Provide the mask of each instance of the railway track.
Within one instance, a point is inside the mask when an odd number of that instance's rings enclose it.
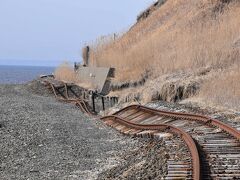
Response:
[[[90,106],[88,105],[87,101],[80,98],[79,97],[71,88],[72,87],[68,87],[66,83],[60,82],[60,83],[56,81],[52,82],[48,81],[44,81],[44,85],[53,92],[54,95],[56,99],[63,102],[75,104],[82,112],[89,115],[90,116],[97,116],[97,114],[91,110]],[[71,91],[74,96],[73,98],[70,98],[69,94],[69,90]]]
[[[130,126],[124,124],[123,122],[133,123],[145,128],[135,132],[136,136],[143,134],[149,137],[154,136],[155,131],[147,131],[156,128],[159,124],[171,127],[172,126],[180,129],[194,139],[194,143],[198,148],[200,162],[199,177],[195,177],[196,171],[199,168],[194,168],[195,162],[194,164],[193,153],[191,158],[181,162],[175,162],[171,159],[168,163],[168,167],[178,167],[175,172],[171,172],[165,179],[198,179],[196,178],[205,179],[240,179],[240,132],[237,130],[217,120],[203,116],[184,113],[180,113],[170,112],[153,109],[138,105],[134,105],[125,108],[117,112],[111,116],[104,117],[102,118],[106,123],[127,134],[129,130]],[[190,151],[193,148],[187,144]],[[119,121],[123,121],[120,124]]]
[[[117,112],[110,116],[101,117],[101,120],[110,126],[125,134],[139,137],[156,138],[162,138],[166,132],[175,135],[175,138],[165,140],[165,144],[173,147],[169,153],[170,156],[168,162],[168,173],[165,179],[240,179],[240,132],[236,129],[220,121],[204,116],[185,113],[180,113],[158,110],[138,105],[134,105],[125,108]],[[79,107],[81,111],[91,116],[96,116],[96,114],[92,112],[86,101],[82,100],[77,97],[70,99],[68,93],[68,89],[66,85],[61,86],[64,92],[59,91],[59,88],[48,82],[47,86],[51,89],[58,100],[66,102],[73,103]],[[174,146],[179,145],[184,146],[184,152],[174,152]],[[177,153],[183,158],[180,159],[175,157]]]

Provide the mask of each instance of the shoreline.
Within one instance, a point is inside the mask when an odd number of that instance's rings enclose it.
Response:
[[[52,67],[48,67],[30,66],[4,66],[0,65],[0,84],[25,84],[30,82],[28,81],[33,81],[39,77],[39,74],[50,74],[55,71],[53,70],[56,68]]]

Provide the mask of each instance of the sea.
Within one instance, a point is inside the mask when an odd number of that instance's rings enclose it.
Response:
[[[41,75],[48,75],[53,73],[55,68],[56,67],[46,67],[40,66],[42,67],[32,66],[12,66],[0,65],[0,84],[22,84],[30,81],[35,79]]]

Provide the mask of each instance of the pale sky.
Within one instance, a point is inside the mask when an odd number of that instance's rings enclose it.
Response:
[[[54,66],[66,60],[72,62],[81,60],[81,49],[84,44],[94,41],[97,37],[127,30],[136,20],[138,14],[153,2],[153,0],[0,0],[0,65],[6,64],[25,65],[37,65]]]

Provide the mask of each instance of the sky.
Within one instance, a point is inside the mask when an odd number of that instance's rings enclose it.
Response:
[[[139,13],[151,4],[155,0],[69,0],[0,0],[0,65],[25,65],[48,66],[55,66],[64,61],[72,62],[81,60],[81,49],[84,45],[92,42],[100,36],[120,32],[126,31],[132,24],[136,22],[136,18]]]

